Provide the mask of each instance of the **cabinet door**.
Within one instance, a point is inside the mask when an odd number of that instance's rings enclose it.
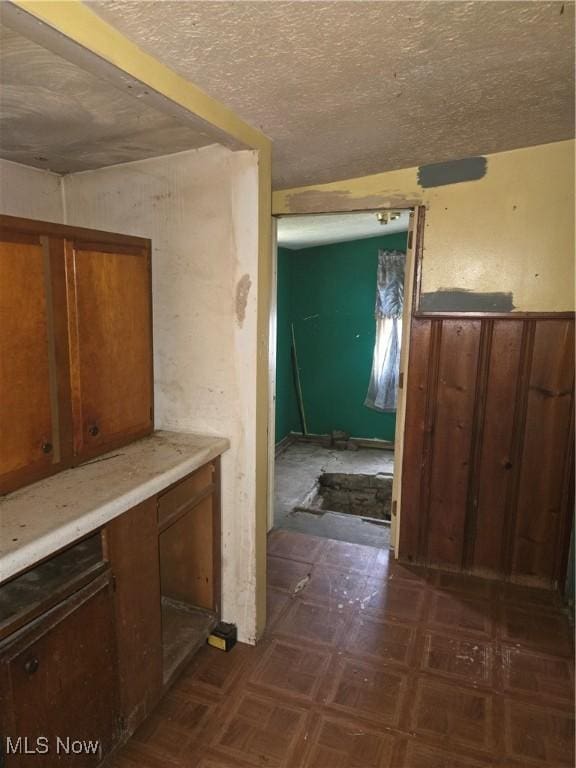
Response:
[[[81,458],[93,456],[147,434],[152,431],[153,413],[150,252],[145,247],[84,242],[66,243],[66,271],[70,330],[72,394],[75,454]]]
[[[0,494],[50,474],[63,466],[68,454],[65,447],[66,401],[68,375],[66,352],[61,348],[67,337],[59,337],[58,327],[66,324],[64,297],[63,275],[62,246],[52,238],[2,229],[0,233]]]
[[[115,742],[117,723],[117,679],[112,594],[109,573],[94,581],[30,628],[21,632],[18,640],[7,644],[0,652],[2,679],[2,735],[9,738],[17,754],[7,755],[7,768],[27,768],[40,764],[47,767],[63,765],[85,768],[97,765]],[[97,746],[78,747],[79,742],[91,742]],[[18,744],[17,736],[28,737]],[[40,758],[40,751],[46,748],[47,752]],[[78,754],[73,754],[73,741]],[[30,754],[23,754],[25,747]]]

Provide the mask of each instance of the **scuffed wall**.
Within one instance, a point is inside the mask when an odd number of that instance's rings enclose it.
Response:
[[[383,207],[405,207],[422,204],[427,207],[425,231],[421,289],[428,307],[434,310],[532,311],[537,312],[573,311],[574,306],[574,144],[572,140],[488,155],[484,173],[474,180],[424,187],[418,182],[424,169],[412,168],[321,185],[278,191],[273,195],[273,212],[277,214],[365,209]],[[454,180],[445,172],[446,182]]]
[[[0,159],[0,213],[8,215],[62,223],[64,219],[63,203],[61,185],[61,177],[56,174],[22,165],[18,163]]]
[[[231,439],[231,449],[222,457],[223,556],[223,619],[237,622],[241,639],[250,642],[255,636],[255,484],[257,240],[257,159],[254,152],[231,152],[217,146],[65,177],[65,190],[69,224],[106,229],[153,239],[153,288],[156,427],[225,436]]]

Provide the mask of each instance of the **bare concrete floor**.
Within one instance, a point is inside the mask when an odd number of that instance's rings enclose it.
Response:
[[[368,474],[386,473],[393,474],[394,466],[394,451],[369,448],[355,451],[338,451],[307,442],[298,442],[291,445],[276,459],[275,478],[275,507],[274,528],[293,530],[312,535],[383,548],[389,547],[390,530],[388,525],[372,523],[350,515],[328,512],[320,515],[293,509],[303,504],[314,490],[318,477],[323,471]]]

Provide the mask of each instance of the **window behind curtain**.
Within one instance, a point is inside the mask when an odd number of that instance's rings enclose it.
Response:
[[[379,251],[378,258],[376,301],[375,311],[376,327],[376,337],[374,349],[372,370],[367,394],[364,405],[380,411],[396,411],[400,356],[404,286],[405,254],[399,251]]]

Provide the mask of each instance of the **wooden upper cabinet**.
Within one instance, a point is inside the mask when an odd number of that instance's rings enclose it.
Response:
[[[0,495],[150,433],[153,427],[152,339],[150,241],[143,239],[0,215]]]
[[[81,457],[90,456],[149,433],[152,429],[153,413],[150,253],[147,248],[74,241],[66,245],[66,269],[70,340],[70,351],[75,454]]]
[[[66,393],[67,364],[62,331],[66,329],[54,317],[55,303],[64,299],[63,287],[59,279],[63,274],[61,245],[48,236],[0,230],[0,493],[4,493],[40,477],[46,476],[66,465],[71,456],[71,447],[66,445],[66,434],[70,426],[65,403]]]

